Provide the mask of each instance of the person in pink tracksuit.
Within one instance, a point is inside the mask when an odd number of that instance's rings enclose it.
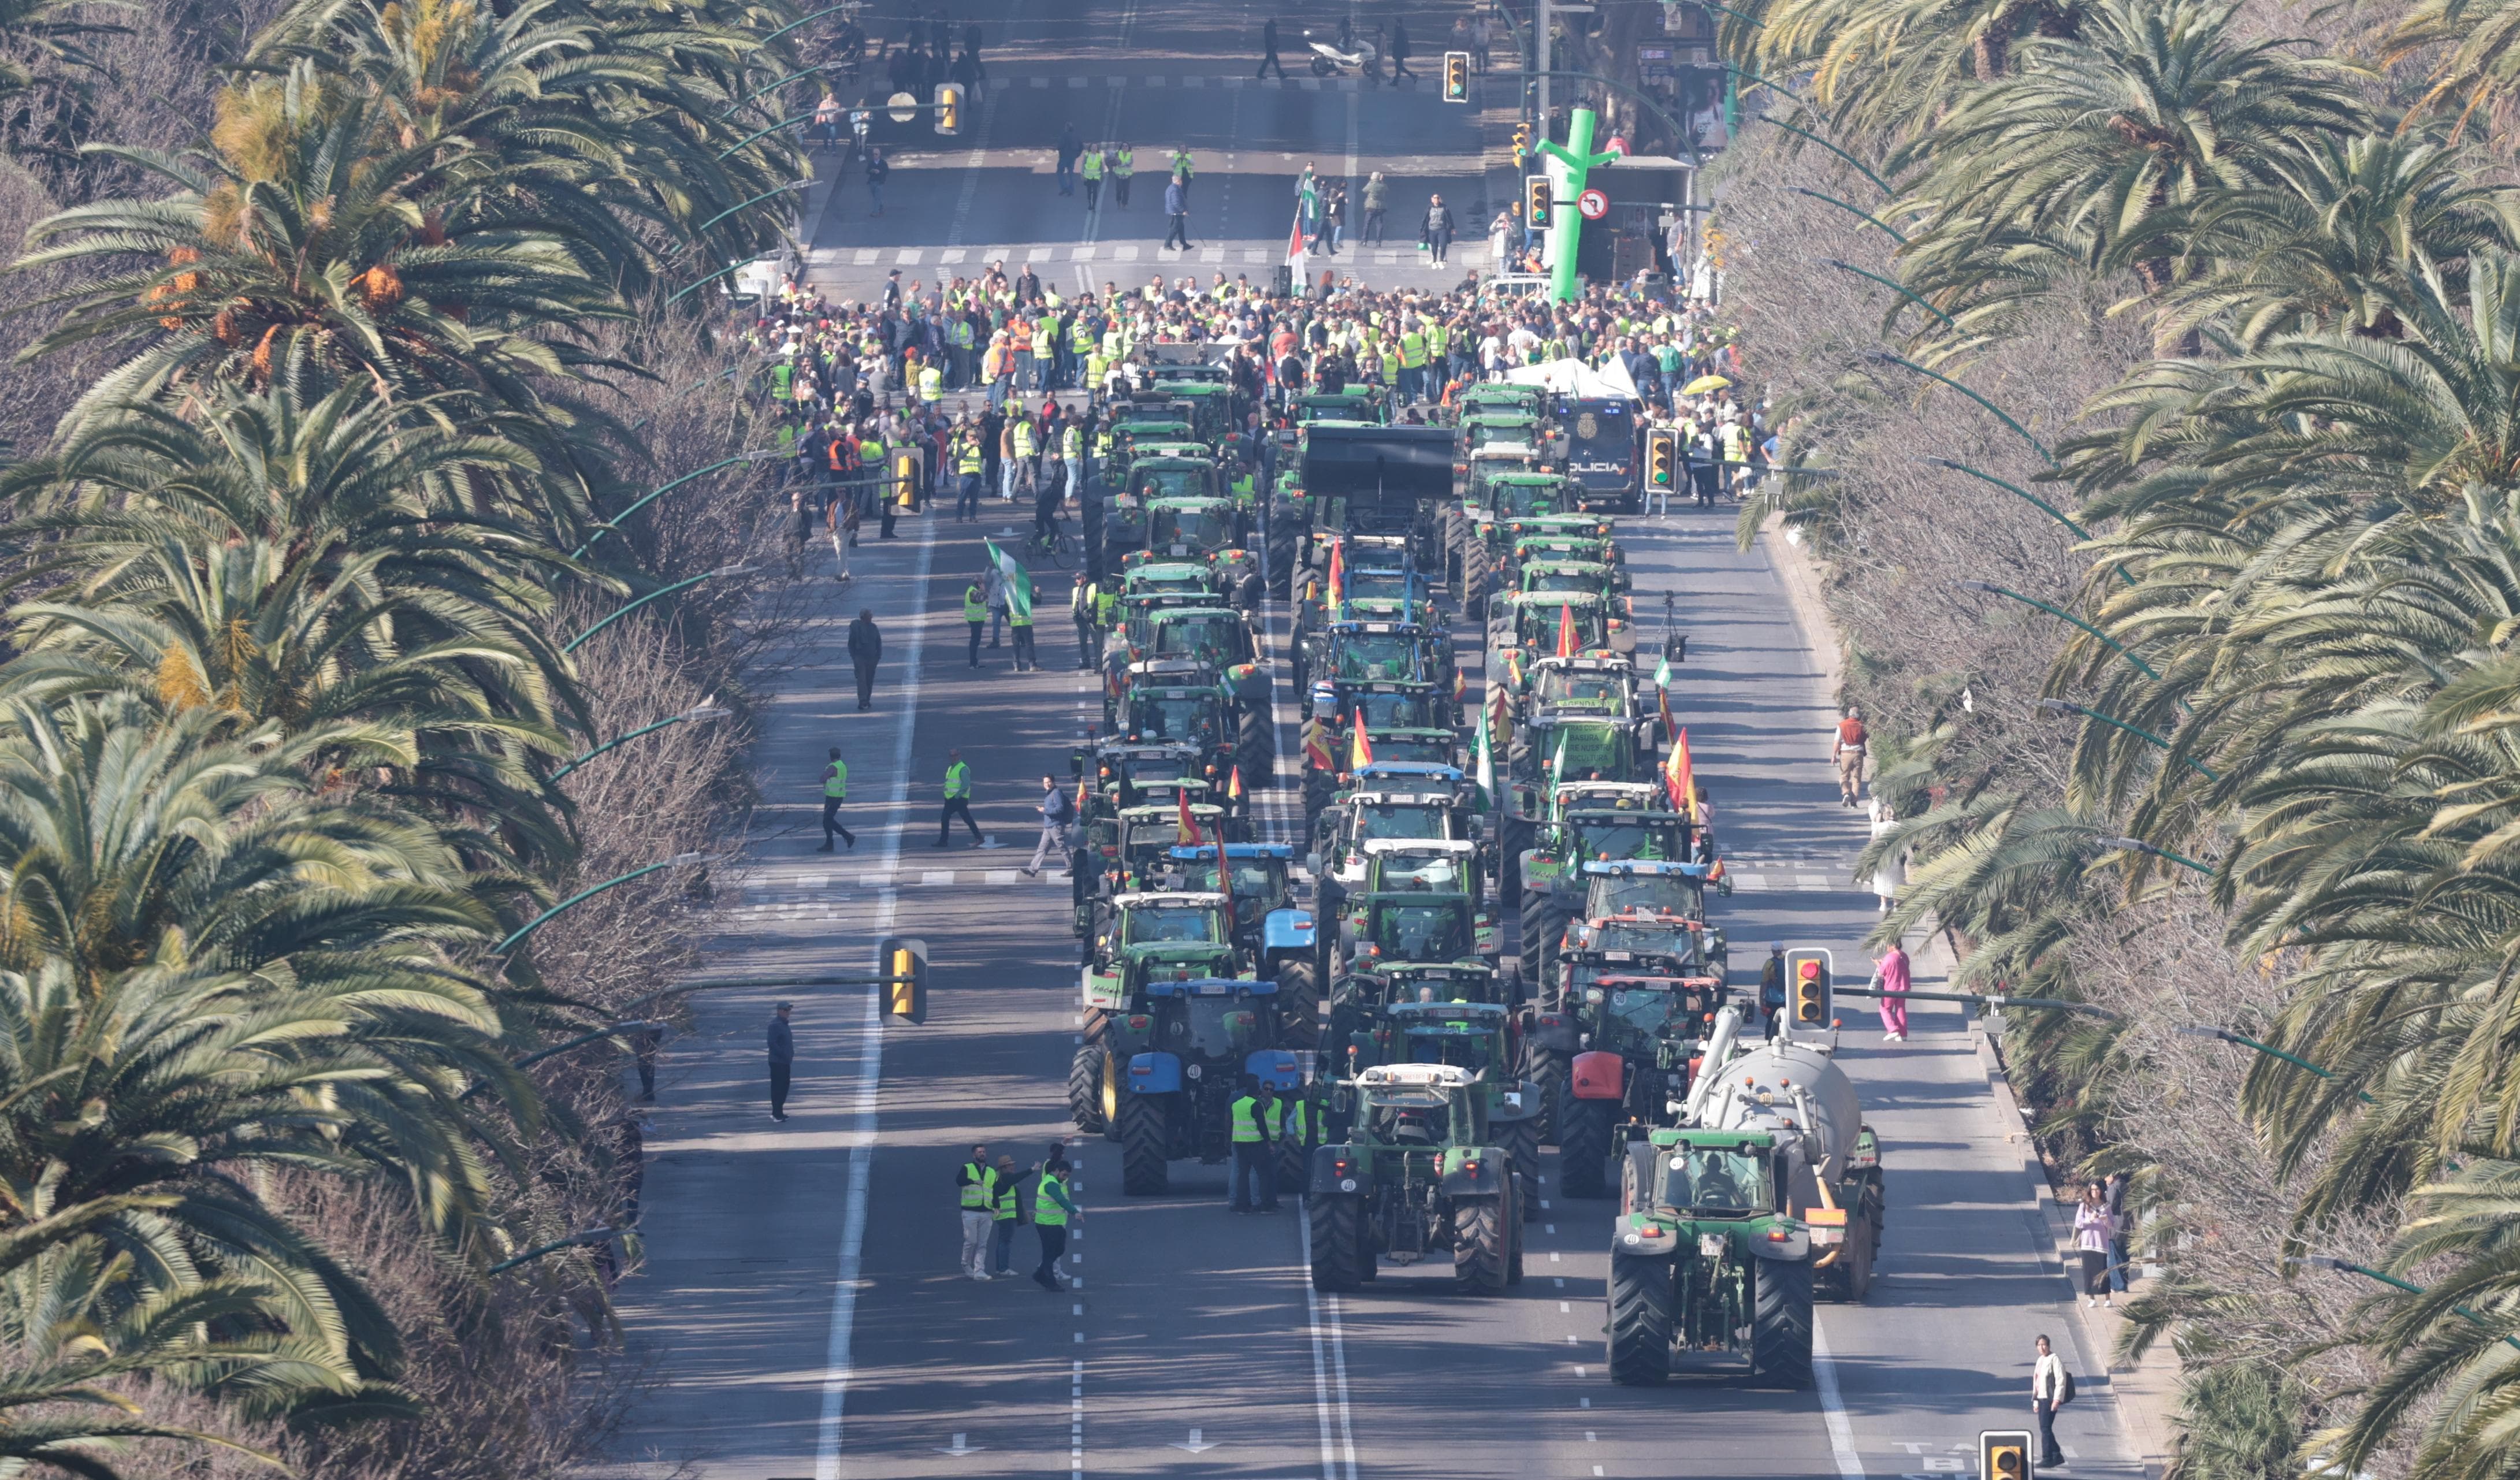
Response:
[[[1907,1004],[1903,995],[1912,990],[1910,960],[1903,947],[1895,939],[1884,955],[1876,960],[1872,983],[1887,995],[1877,1000],[1885,1040],[1903,1042],[1907,1039]]]

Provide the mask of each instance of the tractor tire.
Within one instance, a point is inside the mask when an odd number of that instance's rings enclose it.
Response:
[[[1874,1255],[1877,1239],[1868,1220],[1858,1217],[1850,1220],[1838,1263],[1844,1266],[1844,1297],[1848,1302],[1860,1304],[1866,1300],[1873,1278]]]
[[[1320,1035],[1321,991],[1314,964],[1306,961],[1285,961],[1279,965],[1277,978],[1282,1035],[1288,1048],[1309,1049],[1317,1046]]]
[[[1281,1197],[1291,1195],[1300,1201],[1304,1197],[1309,1176],[1309,1153],[1300,1143],[1285,1138],[1275,1143],[1278,1153],[1276,1168],[1277,1187]]]
[[[1080,1132],[1096,1136],[1103,1131],[1105,1119],[1102,1099],[1104,1064],[1108,1054],[1098,1041],[1090,1041],[1079,1046],[1072,1059],[1067,1082],[1068,1100],[1072,1119]]]
[[[1367,1277],[1372,1256],[1364,1243],[1363,1209],[1356,1195],[1332,1192],[1317,1196],[1307,1203],[1311,1257],[1310,1274],[1314,1289],[1326,1292],[1353,1291]]]
[[[1620,1207],[1622,1214],[1635,1213],[1647,1205],[1655,1172],[1656,1148],[1648,1142],[1635,1142],[1629,1144],[1621,1171]]]
[[[1271,518],[1266,539],[1272,593],[1282,601],[1290,595],[1296,570],[1296,542],[1293,521],[1290,516]]]
[[[1674,1260],[1633,1256],[1612,1250],[1608,1298],[1607,1365],[1613,1381],[1624,1386],[1657,1386],[1669,1378],[1677,1311]]]
[[[1556,1050],[1532,1042],[1527,1049],[1524,1075],[1540,1087],[1541,1106],[1536,1118],[1540,1137],[1547,1144],[1557,1144],[1562,1134],[1569,1076],[1568,1062]]]
[[[1607,1165],[1618,1103],[1607,1099],[1569,1099],[1564,1100],[1559,1129],[1561,1193],[1569,1197],[1597,1198],[1611,1194]]]
[[[1792,1389],[1808,1389],[1814,1385],[1813,1346],[1814,1327],[1813,1270],[1809,1263],[1759,1259],[1754,1268],[1754,1305],[1751,1323],[1751,1363],[1755,1375]]]
[[[1539,1164],[1540,1131],[1538,1121],[1536,1117],[1499,1126],[1494,1133],[1498,1144],[1508,1151],[1512,1166],[1515,1200],[1519,1205],[1521,1219],[1527,1221],[1536,1213],[1539,1195]]]
[[[1473,1294],[1500,1293],[1506,1286],[1509,1228],[1503,1205],[1508,1197],[1458,1199],[1453,1206],[1453,1239],[1454,1269],[1457,1292]]]
[[[1114,1123],[1121,1149],[1123,1191],[1128,1196],[1160,1195],[1168,1190],[1168,1107],[1152,1096],[1130,1094],[1121,1098]]]
[[[1442,566],[1438,578],[1458,592],[1458,564],[1464,519],[1459,508],[1447,508],[1441,516],[1440,536],[1442,551]]]
[[[1469,550],[1464,552],[1462,582],[1462,608],[1466,621],[1483,624],[1486,615],[1489,573],[1477,551]]]
[[[1524,892],[1520,912],[1520,956],[1522,976],[1542,992],[1544,1002],[1552,994],[1556,976],[1556,963],[1569,916],[1549,893]]]
[[[1274,785],[1274,717],[1266,704],[1247,706],[1239,716],[1237,740],[1236,764],[1240,768],[1245,794],[1250,795]]]
[[[1499,875],[1500,878],[1500,898],[1518,897],[1521,893],[1521,854],[1533,847],[1536,830],[1531,823],[1508,818],[1505,823],[1500,841]]]

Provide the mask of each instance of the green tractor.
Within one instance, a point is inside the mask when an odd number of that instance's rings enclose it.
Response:
[[[1132,892],[1109,898],[1097,930],[1088,938],[1081,975],[1084,1029],[1069,1074],[1069,1104],[1077,1126],[1089,1133],[1108,1132],[1123,1081],[1130,1031],[1126,1017],[1141,1011],[1148,981],[1228,978],[1240,975],[1240,962],[1225,919],[1225,899],[1213,894]]]
[[[1476,959],[1493,966],[1497,960],[1496,919],[1483,906],[1485,892],[1477,843],[1468,839],[1387,838],[1370,839],[1361,845],[1367,863],[1361,888],[1340,890],[1334,911],[1322,911],[1324,978],[1334,981],[1351,969],[1371,969],[1383,963],[1446,963]]]
[[[1526,1218],[1538,1207],[1539,1147],[1542,1142],[1543,1087],[1518,1075],[1524,1053],[1509,982],[1483,962],[1384,963],[1333,982],[1326,1062],[1351,1076],[1371,1066],[1395,1062],[1447,1063],[1472,1071],[1482,1087],[1494,1138],[1512,1154]],[[1337,1135],[1352,1123],[1347,1103],[1334,1095],[1328,1121]]]
[[[1544,655],[1625,656],[1636,647],[1636,632],[1627,618],[1624,599],[1615,603],[1595,591],[1499,595],[1489,603],[1486,664],[1492,686],[1502,680],[1511,697],[1518,703],[1528,691],[1531,666]]]
[[[1750,1375],[1795,1389],[1813,1385],[1814,1300],[1824,1283],[1837,1297],[1859,1302],[1868,1294],[1887,1203],[1879,1147],[1851,1083],[1821,1046],[1788,1040],[1737,1054],[1740,1009],[1722,1009],[1677,1127],[1656,1129],[1630,1145],[1622,1170],[1622,1208],[1612,1228],[1606,1348],[1610,1378],[1626,1386],[1664,1382],[1679,1362],[1721,1351],[1745,1357]]]
[[[1456,422],[1476,414],[1499,412],[1517,413],[1536,421],[1549,415],[1552,399],[1545,387],[1507,381],[1486,381],[1466,386],[1455,400]]]
[[[1668,806],[1666,789],[1659,783],[1569,782],[1557,787],[1547,820],[1534,827],[1532,844],[1518,859],[1521,978],[1544,991],[1552,979],[1556,949],[1567,926],[1586,907],[1588,883],[1581,866],[1598,860],[1688,860],[1694,857],[1694,832],[1688,819]]]
[[[1487,1099],[1471,1071],[1442,1063],[1397,1063],[1368,1068],[1342,1087],[1353,1093],[1353,1127],[1348,1140],[1314,1151],[1306,1200],[1313,1284],[1323,1291],[1348,1291],[1375,1278],[1382,1260],[1412,1266],[1432,1253],[1451,1251],[1457,1290],[1491,1295],[1520,1282],[1523,1271],[1522,1215],[1509,1151],[1487,1143]]]
[[[1627,1144],[1671,1122],[1690,1085],[1693,1065],[1728,996],[1724,981],[1701,962],[1609,948],[1564,956],[1554,993],[1558,1005],[1536,1009],[1526,1039],[1528,1071],[1560,1146],[1559,1187],[1566,1197],[1601,1197],[1616,1188]]]
[[[1071,772],[1080,782],[1075,852],[1071,859],[1072,901],[1076,907],[1075,930],[1081,937],[1091,929],[1091,901],[1106,875],[1116,878],[1122,869],[1122,812],[1153,804],[1155,787],[1171,795],[1177,788],[1169,785],[1186,780],[1203,780],[1204,757],[1196,745],[1185,743],[1135,743],[1105,740],[1071,750]]]
[[[1508,745],[1498,825],[1499,866],[1507,896],[1520,902],[1520,861],[1535,845],[1540,828],[1554,819],[1558,787],[1576,782],[1646,782],[1654,772],[1643,731],[1653,721],[1595,713],[1541,710],[1519,726]]]

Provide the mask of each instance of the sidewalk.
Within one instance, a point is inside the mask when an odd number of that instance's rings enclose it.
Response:
[[[2111,1409],[2129,1453],[2138,1458],[2149,1480],[2159,1480],[2170,1463],[2178,1431],[2174,1420],[2181,1365],[2169,1342],[2159,1342],[2140,1362],[2122,1366],[2110,1360],[2126,1321],[2117,1310],[2088,1307],[2075,1288],[2071,1209],[2058,1200],[2028,1128],[2030,1118],[2013,1095],[1995,1036],[2002,1025],[2000,1017],[1972,1020],[1968,1036],[1987,1080],[1988,1091],[2006,1124],[2024,1127],[2006,1139],[2020,1148],[2023,1173],[2048,1227],[2053,1273],[2063,1286],[2064,1307],[2076,1320],[2074,1364],[2093,1401]],[[1761,532],[1785,587],[1795,622],[1832,688],[1842,682],[1844,649],[1822,598],[1828,567],[1804,545],[1784,538],[1779,517],[1772,517]],[[1932,929],[1912,955],[1916,987],[1945,989],[1956,964],[1940,929]]]

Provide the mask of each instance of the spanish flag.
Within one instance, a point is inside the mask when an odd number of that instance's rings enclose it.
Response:
[[[1694,818],[1694,798],[1693,772],[1687,733],[1684,728],[1678,734],[1665,767],[1666,788],[1676,809],[1688,818]]]
[[[1177,804],[1177,843],[1197,846],[1205,840],[1191,810],[1188,798],[1189,791],[1185,788],[1176,790]]]
[[[1326,740],[1327,727],[1321,719],[1307,719],[1303,732],[1303,742],[1308,770],[1327,771],[1332,769],[1334,759]]]
[[[1231,770],[1227,794],[1230,800],[1238,802],[1243,796],[1243,786],[1238,764]]]
[[[1555,655],[1562,657],[1573,657],[1576,651],[1576,638],[1574,621],[1571,610],[1571,604],[1561,604],[1561,614],[1558,629]]]
[[[1372,752],[1367,732],[1365,714],[1360,706],[1355,712],[1355,723],[1351,739],[1351,751],[1348,769],[1352,774],[1371,764],[1372,760]]]
[[[1328,570],[1326,607],[1330,619],[1335,620],[1341,618],[1344,596],[1343,542],[1334,542],[1331,547]]]
[[[1076,807],[1081,819],[1086,810],[1090,794],[1087,780],[1080,774],[1076,800]]]

